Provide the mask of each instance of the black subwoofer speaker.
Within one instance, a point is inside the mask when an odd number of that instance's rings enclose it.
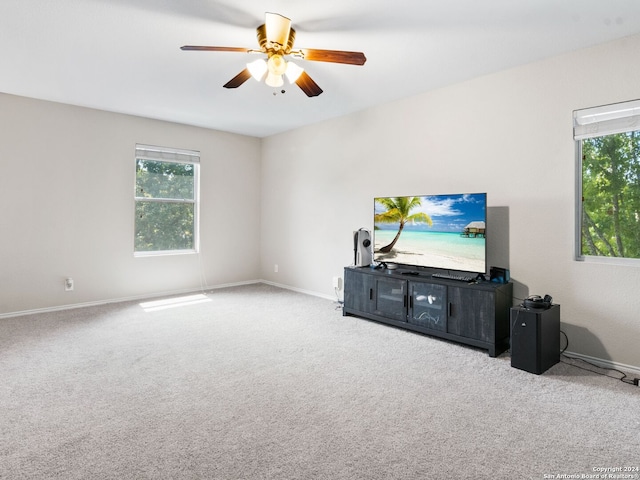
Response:
[[[560,358],[560,305],[555,304],[546,309],[539,309],[519,307],[510,308],[511,335],[511,366],[535,374],[540,374],[559,362]]]

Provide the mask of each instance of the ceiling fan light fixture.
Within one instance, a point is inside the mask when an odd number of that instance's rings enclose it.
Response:
[[[271,72],[268,72],[265,81],[266,84],[271,87],[281,87],[284,83],[282,76],[283,75],[275,75]]]
[[[267,62],[263,59],[258,59],[246,64],[246,66],[249,71],[254,79],[260,82],[264,77],[268,70]]]
[[[292,84],[298,79],[304,70],[304,69],[293,62],[289,61],[286,69],[285,74],[289,82]]]
[[[268,58],[267,65],[270,73],[281,76],[286,72],[287,68],[287,63],[282,55],[278,54],[273,54]]]

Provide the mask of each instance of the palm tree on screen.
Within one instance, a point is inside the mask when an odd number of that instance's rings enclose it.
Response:
[[[378,250],[383,253],[387,253],[391,251],[398,240],[407,222],[414,222],[425,223],[432,227],[432,220],[430,216],[423,212],[418,212],[411,215],[410,211],[421,205],[421,197],[391,197],[387,198],[380,198],[375,200],[380,204],[386,208],[386,211],[376,214],[374,218],[375,223],[398,223],[399,227],[398,231],[391,243]]]

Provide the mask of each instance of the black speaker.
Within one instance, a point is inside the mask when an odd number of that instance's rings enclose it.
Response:
[[[515,307],[510,309],[511,337],[511,366],[535,374],[541,374],[560,361],[560,305],[554,304],[547,308],[533,309],[521,307]]]

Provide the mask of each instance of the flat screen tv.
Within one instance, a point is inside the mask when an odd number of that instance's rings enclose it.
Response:
[[[374,199],[374,261],[416,267],[477,273],[486,273],[486,193],[434,195],[395,197],[380,197]]]

